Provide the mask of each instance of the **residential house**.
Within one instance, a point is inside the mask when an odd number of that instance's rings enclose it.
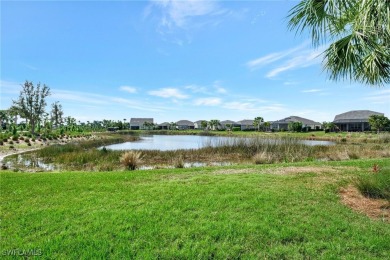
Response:
[[[151,129],[149,128],[152,127],[147,125],[151,125],[154,123],[154,119],[152,118],[131,118],[130,123],[130,130],[140,130]]]
[[[194,123],[190,121],[186,120],[180,120],[176,122],[176,128],[180,130],[194,129]]]
[[[291,122],[300,122],[302,123],[302,127],[303,129],[312,130],[318,130],[322,129],[322,124],[318,122],[316,122],[312,120],[296,116],[291,116],[283,119],[272,122],[271,127],[271,129],[280,131],[281,130],[288,130],[288,124]]]
[[[351,111],[340,114],[335,116],[333,123],[335,124],[340,131],[368,131],[371,129],[369,123],[369,117],[373,115],[379,115],[383,116],[385,114],[381,113],[367,110],[354,110],[356,111]]]
[[[237,124],[241,129],[242,130],[255,130],[255,126],[253,125],[254,121],[255,120],[250,120],[246,119],[244,120],[238,121]]]
[[[240,127],[241,125],[234,121],[230,120],[225,120],[220,122],[220,128],[223,129],[228,129],[232,130],[233,127]]]
[[[163,130],[169,130],[170,126],[170,123],[168,122],[163,122],[165,123],[158,124],[158,129]]]

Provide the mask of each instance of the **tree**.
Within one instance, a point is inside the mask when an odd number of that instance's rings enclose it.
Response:
[[[10,118],[9,117],[8,110],[0,110],[0,122],[1,128],[0,130],[6,130],[9,126],[9,122]]]
[[[335,131],[333,130],[337,129],[337,125],[336,124],[332,122],[328,122],[324,121],[322,125],[326,133],[331,131]]]
[[[289,131],[300,132],[302,131],[302,126],[303,126],[302,122],[289,122],[288,125],[288,129]]]
[[[261,117],[256,117],[253,122],[253,124],[257,129],[259,132],[260,130],[261,123],[265,122],[263,121],[265,120]]]
[[[390,82],[390,1],[386,0],[304,0],[290,10],[289,15],[289,28],[298,32],[302,32],[305,28],[310,31],[313,44],[315,47],[324,42],[333,41],[324,52],[323,67],[329,73],[332,80],[347,79],[369,85],[376,85],[381,86]]]
[[[29,120],[31,127],[31,133],[34,134],[35,130],[36,123],[40,121],[42,116],[45,112],[46,103],[45,98],[50,95],[50,88],[44,84],[42,88],[39,82],[35,88],[34,83],[26,81],[22,86],[22,89],[19,96],[18,100],[13,100],[14,107],[18,110],[21,116]]]
[[[177,124],[175,122],[171,122],[170,124],[169,122],[169,129],[172,130],[176,130],[176,128]]]
[[[201,127],[205,130],[207,130],[208,122],[206,120],[202,120],[201,123]]]
[[[63,123],[63,114],[62,105],[58,103],[60,102],[58,101],[56,101],[56,102],[52,104],[51,117],[51,121],[53,125],[57,127],[62,125]]]
[[[383,115],[371,115],[369,118],[369,123],[371,127],[372,128],[376,130],[377,130],[378,133],[382,130],[387,127],[390,127],[390,120],[386,117]]]
[[[211,127],[212,130],[217,130],[220,125],[220,121],[216,119],[213,119],[209,121],[209,123]]]
[[[271,124],[270,122],[264,122],[264,126],[266,131],[269,131]]]

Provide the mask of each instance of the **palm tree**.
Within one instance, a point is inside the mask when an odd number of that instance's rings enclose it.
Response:
[[[169,122],[169,129],[171,130],[175,130],[177,125],[175,122],[171,122],[170,124]]]
[[[266,131],[269,131],[271,124],[270,122],[264,122],[264,126]]]
[[[219,125],[220,127],[220,121],[216,119],[212,119],[214,120],[210,120],[209,123],[212,129],[213,130],[217,130],[218,128]]]
[[[324,43],[332,41],[328,47],[324,52],[323,66],[333,80],[346,79],[374,86],[375,85],[382,86],[390,82],[390,1],[386,0],[302,0],[300,3],[291,9],[289,15],[289,28],[301,33],[304,29],[308,29],[311,34],[312,41],[314,46]]]
[[[253,124],[256,128],[257,126],[258,131],[260,131],[260,127],[262,122],[264,122],[264,119],[261,117],[256,117],[253,122]]]

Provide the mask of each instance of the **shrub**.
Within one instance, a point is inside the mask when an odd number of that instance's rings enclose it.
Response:
[[[0,141],[0,145],[3,145],[3,141]]]
[[[254,155],[252,159],[255,164],[266,164],[273,163],[273,159],[271,154],[268,154],[268,153],[264,151],[265,152],[261,152]]]
[[[14,135],[12,138],[13,141],[17,141],[18,140],[18,136]]]
[[[184,159],[182,155],[178,156],[174,161],[174,167],[177,168],[184,168]]]
[[[385,199],[390,201],[390,168],[385,169],[381,169],[376,165],[373,166],[373,171],[370,175],[361,177],[357,179],[356,186],[358,189],[364,196],[372,198],[380,198]]]
[[[98,170],[99,171],[113,171],[114,169],[112,164],[108,163],[103,163],[105,164],[99,165]]]
[[[142,154],[141,152],[133,151],[128,151],[121,155],[120,161],[124,166],[130,170],[134,170],[138,168],[141,162],[141,158]]]
[[[350,151],[350,152],[347,153],[350,160],[351,159],[359,159],[360,157],[358,153]]]
[[[13,143],[14,145],[13,141],[9,141],[8,143],[12,145]]]

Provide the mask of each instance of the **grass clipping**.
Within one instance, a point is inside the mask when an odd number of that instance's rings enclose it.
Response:
[[[120,158],[120,162],[126,167],[126,169],[132,170],[136,170],[140,166],[142,159],[142,154],[141,152],[133,151],[127,151],[129,152],[125,152]]]

